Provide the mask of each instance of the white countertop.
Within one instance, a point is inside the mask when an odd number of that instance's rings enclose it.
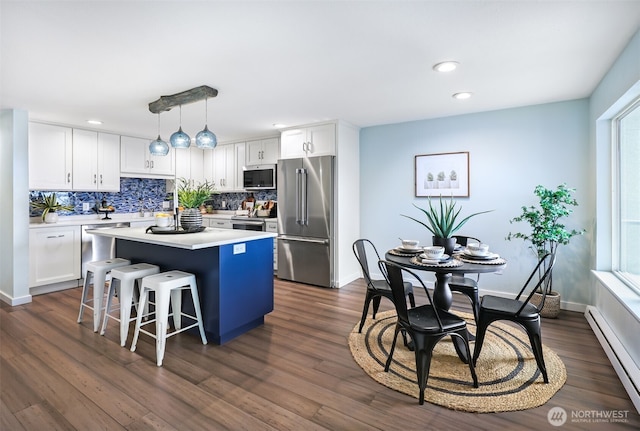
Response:
[[[106,236],[115,238],[171,247],[194,250],[244,242],[267,238],[273,238],[278,235],[270,232],[227,229],[207,228],[203,231],[198,233],[182,234],[161,234],[145,233],[146,228],[141,227],[135,228],[117,228],[94,230],[89,230],[88,232],[98,235]]]
[[[76,226],[92,224],[102,224],[124,222],[150,221],[155,223],[155,217],[153,213],[147,213],[147,216],[141,216],[137,213],[111,213],[108,220],[104,220],[104,214],[93,214],[66,216],[60,216],[58,222],[54,223],[44,223],[40,217],[31,217],[30,220],[29,228],[52,228],[58,226]],[[203,218],[230,219],[235,215],[235,211],[218,211],[218,212],[207,214],[203,214]],[[277,222],[277,218],[263,218],[266,222],[270,221]]]

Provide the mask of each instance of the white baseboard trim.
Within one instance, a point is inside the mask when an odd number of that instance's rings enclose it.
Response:
[[[585,316],[593,331],[599,341],[636,409],[640,414],[640,368],[635,363],[609,325],[596,308],[592,306],[588,306],[585,312]]]
[[[26,295],[19,297],[12,297],[8,295],[7,296],[4,292],[0,292],[0,300],[10,305],[11,306],[16,306],[26,304],[32,302],[32,296],[30,295]]]
[[[83,285],[83,278],[78,280],[73,280],[62,282],[47,285],[32,287],[31,286],[30,291],[31,295],[40,295],[78,287]]]

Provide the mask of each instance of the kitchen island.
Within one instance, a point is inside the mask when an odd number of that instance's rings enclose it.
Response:
[[[160,234],[146,233],[144,228],[115,228],[91,231],[92,234],[116,238],[116,257],[128,259],[133,263],[143,262],[158,265],[162,271],[180,270],[196,274],[204,326],[208,340],[218,344],[222,344],[264,323],[264,316],[273,310],[273,240],[275,233],[253,231],[207,228],[203,232],[184,234]],[[183,310],[187,313],[194,311],[190,295],[183,297]]]

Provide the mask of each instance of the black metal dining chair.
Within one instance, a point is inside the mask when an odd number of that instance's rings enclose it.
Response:
[[[475,321],[477,322],[478,318],[479,302],[479,292],[478,290],[479,274],[477,274],[475,279],[468,277],[463,274],[457,274],[451,276],[448,284],[451,291],[460,293],[466,295],[470,300]],[[455,235],[456,243],[466,248],[467,242],[476,242],[481,243],[481,241],[477,238],[469,236]]]
[[[373,301],[373,312],[372,316],[374,320],[383,296],[393,302],[394,301],[392,293],[387,281],[384,279],[376,280],[372,279],[369,264],[369,256],[374,266],[380,260],[380,256],[376,248],[370,240],[366,239],[359,239],[354,242],[352,246],[354,254],[361,267],[364,280],[367,284],[367,289],[365,299],[359,330],[360,333],[364,325],[371,301]],[[404,284],[404,296],[409,298],[411,307],[415,307],[415,301],[412,284],[408,282]]]
[[[385,372],[389,371],[395,349],[398,333],[401,331],[409,335],[413,343],[416,363],[416,371],[419,390],[419,404],[424,404],[424,393],[427,385],[433,349],[440,340],[448,335],[463,340],[466,353],[465,358],[470,358],[470,352],[467,328],[465,320],[452,313],[439,309],[434,305],[429,292],[423,281],[412,271],[393,262],[385,261],[379,261],[379,267],[386,276],[392,291],[397,315],[397,321],[393,341],[385,367]],[[404,299],[404,289],[403,272],[418,281],[422,287],[428,300],[428,304],[407,309]],[[478,382],[473,361],[467,360],[473,381],[473,387],[478,388]],[[458,343],[453,343],[458,351]]]
[[[542,349],[540,311],[543,306],[553,267],[556,261],[555,254],[548,253],[542,257],[521,289],[515,299],[487,295],[483,296],[479,310],[479,317],[477,321],[476,338],[472,363],[475,365],[480,355],[483,343],[488,326],[495,321],[506,320],[517,323],[526,330],[538,367],[542,373],[545,384],[549,382]],[[542,292],[542,300],[537,306],[529,302],[535,292]]]

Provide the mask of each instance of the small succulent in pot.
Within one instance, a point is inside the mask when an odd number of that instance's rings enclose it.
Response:
[[[42,210],[42,220],[44,221],[48,213],[55,213],[60,210],[68,211],[72,211],[74,207],[70,205],[65,205],[58,202],[56,193],[52,193],[48,195],[43,194],[42,199],[37,201],[31,202],[32,207],[37,210]]]

